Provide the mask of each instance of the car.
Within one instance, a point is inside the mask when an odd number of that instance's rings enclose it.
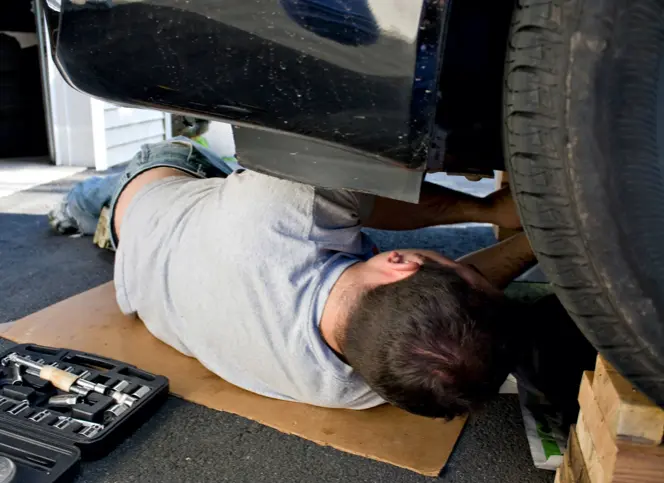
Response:
[[[72,86],[91,95],[119,104],[152,108],[234,124],[238,156],[244,166],[276,176],[327,187],[357,190],[417,203],[424,175],[432,170],[478,177],[507,169],[525,231],[554,290],[583,333],[621,373],[661,407],[664,402],[664,0],[148,0],[142,1],[42,0],[56,65]]]

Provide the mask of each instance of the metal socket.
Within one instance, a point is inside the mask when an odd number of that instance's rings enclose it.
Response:
[[[133,396],[140,399],[147,395],[150,391],[150,388],[147,386],[140,386],[133,394]]]
[[[110,395],[117,403],[125,405],[129,407],[133,406],[133,405],[137,400],[136,398],[127,394],[116,391],[112,391]]]
[[[66,394],[60,395],[53,396],[49,398],[48,403],[50,406],[61,407],[72,406],[77,404],[82,400],[81,396],[74,394]]]
[[[110,414],[116,417],[119,417],[126,412],[129,408],[129,407],[123,404],[118,403],[114,405],[108,409],[106,411],[107,414]]]
[[[96,392],[100,394],[105,394],[109,389],[108,387],[102,384],[97,384],[81,378],[80,378],[75,381],[75,385],[79,386],[90,391]]]
[[[77,394],[83,397],[87,397],[89,395],[90,391],[87,389],[74,385],[73,385],[69,388],[69,392]]]
[[[11,371],[13,383],[14,384],[23,382],[23,378],[22,378],[20,366],[19,366],[15,364],[11,366]]]
[[[114,386],[113,389],[118,392],[122,392],[130,385],[129,381],[125,380],[122,380]]]

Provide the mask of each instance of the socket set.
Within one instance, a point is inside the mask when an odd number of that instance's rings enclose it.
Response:
[[[148,373],[125,363],[84,352],[25,344],[16,346],[0,355],[0,462],[0,466],[14,468],[15,475],[6,482],[19,483],[25,482],[44,483],[68,481],[75,475],[79,459],[96,459],[108,453],[137,427],[151,416],[168,395],[168,380],[164,377]]]

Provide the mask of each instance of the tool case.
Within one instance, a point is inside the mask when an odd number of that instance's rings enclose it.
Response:
[[[0,455],[10,459],[15,465],[15,477],[2,483],[59,483],[71,481],[77,473],[80,461],[97,459],[105,455],[150,417],[167,398],[169,390],[168,378],[151,374],[126,363],[78,351],[25,344],[15,346],[0,355],[0,408]],[[7,361],[13,354],[45,366],[52,366],[81,377],[86,384],[109,389],[106,393],[79,390],[78,394],[68,394],[28,370],[17,374],[18,368]],[[118,403],[130,398],[131,405]]]

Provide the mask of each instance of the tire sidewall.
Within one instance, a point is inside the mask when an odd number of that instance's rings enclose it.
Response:
[[[518,0],[506,63],[505,100],[505,149],[511,184],[525,228],[543,269],[564,306],[587,338],[622,374],[659,404],[664,406],[664,319],[664,307],[656,307],[657,291],[648,286],[638,251],[634,247],[632,214],[622,198],[625,182],[620,169],[629,157],[630,133],[619,129],[630,117],[637,118],[630,109],[618,109],[626,104],[619,80],[624,77],[625,60],[638,53],[627,28],[636,9],[646,6],[660,8],[664,0]],[[645,20],[659,33],[664,26],[660,14]],[[638,131],[652,136],[657,128],[656,123],[647,124]],[[652,48],[641,45],[642,54],[652,54]],[[655,61],[662,55],[661,49],[654,51]]]
[[[642,345],[660,365],[659,370],[664,371],[664,329],[652,296],[644,287],[644,280],[637,254],[633,253],[629,227],[631,214],[620,195],[622,182],[619,171],[625,151],[617,146],[622,140],[620,125],[630,113],[620,109],[622,93],[616,80],[622,76],[626,58],[640,53],[633,51],[626,25],[631,12],[645,2],[652,3],[660,0],[615,0],[598,2],[585,0],[577,26],[569,31],[569,61],[567,79],[568,177],[586,247],[591,259],[592,267],[613,309]]]

